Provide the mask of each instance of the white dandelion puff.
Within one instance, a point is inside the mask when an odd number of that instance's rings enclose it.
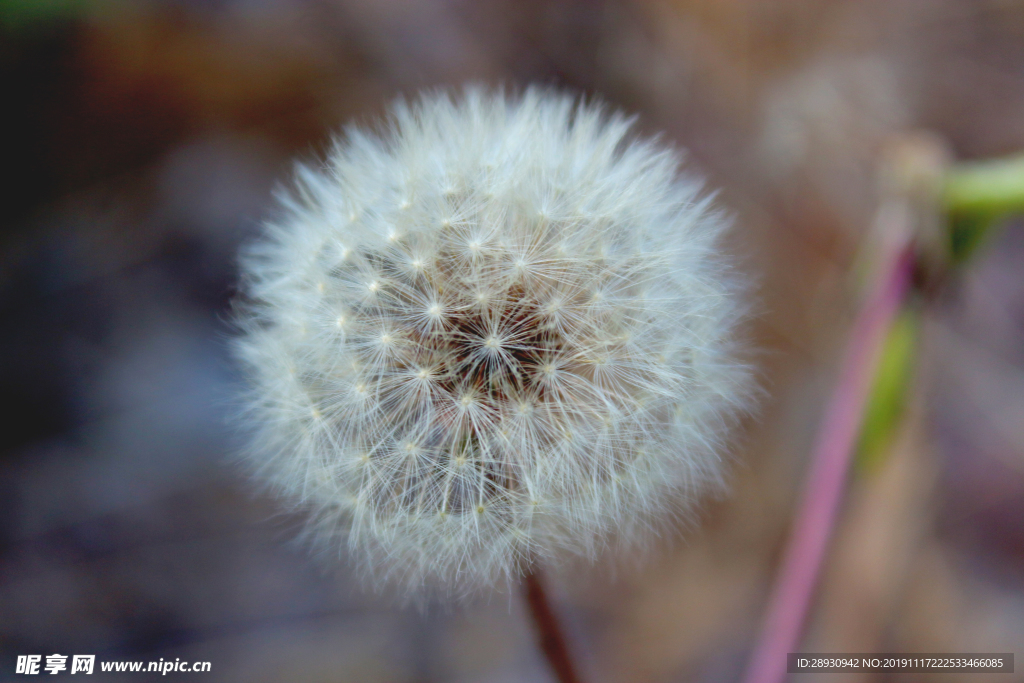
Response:
[[[301,166],[281,219],[271,223],[243,258],[244,315],[236,350],[250,377],[246,414],[253,427],[251,455],[263,474],[293,502],[311,511],[320,540],[348,548],[373,581],[463,593],[522,575],[532,562],[598,554],[612,541],[641,542],[660,521],[687,512],[701,492],[720,483],[725,432],[749,396],[749,370],[737,360],[736,326],[743,309],[742,293],[718,244],[725,222],[696,179],[678,174],[679,156],[653,141],[629,137],[630,120],[567,96],[532,89],[515,98],[471,88],[458,97],[428,94],[412,105],[398,104],[379,135],[350,129],[319,170]]]

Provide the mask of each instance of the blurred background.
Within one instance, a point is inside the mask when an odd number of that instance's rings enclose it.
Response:
[[[210,660],[213,672],[177,676],[211,681],[508,682],[551,680],[516,595],[496,594],[459,607],[412,610],[360,590],[345,563],[317,561],[293,538],[301,522],[258,493],[231,459],[236,438],[224,415],[237,374],[227,354],[237,249],[272,207],[271,190],[289,179],[292,158],[316,158],[343,123],[373,121],[397,95],[470,81],[513,86],[542,83],[596,95],[639,117],[639,128],[687,149],[690,165],[706,174],[737,221],[730,246],[757,280],[758,311],[748,330],[766,395],[738,436],[729,497],[705,505],[700,517],[637,566],[599,567],[580,577],[551,577],[585,676],[594,682],[737,681],[751,647],[857,296],[854,262],[878,203],[878,154],[892,139],[921,128],[941,135],[957,159],[981,158],[1024,150],[1024,3],[1010,0],[174,0],[0,0],[0,57],[4,118],[0,294],[0,680],[13,679],[16,654],[96,654],[99,659]],[[804,642],[805,652],[1024,652],[1024,229],[1011,221],[925,303],[916,387],[901,430],[880,459],[857,468]]]

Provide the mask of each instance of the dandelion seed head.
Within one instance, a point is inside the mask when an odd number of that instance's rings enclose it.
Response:
[[[251,459],[284,496],[312,513],[316,536],[329,547],[345,548],[375,582],[464,594],[522,574],[531,562],[596,556],[614,541],[632,544],[646,540],[661,521],[689,511],[699,493],[720,484],[726,431],[749,397],[749,370],[737,360],[736,326],[743,313],[743,294],[718,243],[727,222],[708,200],[699,180],[679,173],[679,156],[653,141],[631,137],[629,120],[568,96],[532,89],[517,98],[470,88],[458,96],[430,95],[395,107],[381,134],[353,129],[335,145],[321,171],[299,167],[296,190],[243,258],[243,284],[248,300],[235,350],[251,378],[246,411],[253,428]]]

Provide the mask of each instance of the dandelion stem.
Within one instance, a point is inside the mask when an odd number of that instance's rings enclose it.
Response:
[[[767,614],[744,679],[745,683],[777,683],[783,680],[787,669],[787,653],[794,652],[799,645],[801,632],[835,521],[837,510],[844,488],[855,442],[882,344],[909,287],[913,261],[913,251],[908,238],[891,246],[874,288],[854,324],[836,388],[832,397],[812,455],[811,467],[778,578],[771,597]]]
[[[559,683],[580,683],[561,625],[552,607],[543,579],[535,566],[525,577],[523,586],[531,617],[536,628],[539,646],[552,669]]]

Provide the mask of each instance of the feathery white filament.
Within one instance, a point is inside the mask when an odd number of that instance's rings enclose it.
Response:
[[[686,511],[699,491],[718,480],[724,429],[747,396],[748,372],[735,358],[734,330],[741,303],[717,243],[724,224],[695,181],[677,176],[678,156],[648,140],[627,141],[629,121],[568,97],[530,89],[517,99],[469,88],[460,98],[426,96],[413,106],[397,105],[385,133],[375,136],[354,128],[336,145],[322,170],[300,167],[295,195],[285,199],[286,212],[249,251],[243,270],[251,305],[237,349],[252,378],[248,406],[255,428],[253,454],[268,476],[298,503],[313,510],[324,539],[344,539],[374,578],[465,593],[502,577],[515,577],[531,559],[595,553],[612,538],[636,540],[665,514]]]

